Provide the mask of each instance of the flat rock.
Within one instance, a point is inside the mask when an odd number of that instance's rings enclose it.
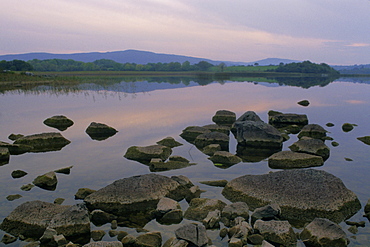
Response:
[[[322,166],[324,163],[323,159],[321,156],[313,155],[305,153],[301,153],[290,151],[282,151],[277,153],[276,153],[269,157],[268,162],[269,167],[273,169],[285,169],[300,168],[304,168]]]
[[[278,113],[270,115],[269,116],[269,124],[270,124],[278,128],[283,127],[290,125],[298,125],[303,126],[308,124],[308,120],[307,115],[303,114],[285,113]]]
[[[109,126],[105,124],[101,123],[92,122],[87,128],[85,131],[90,137],[91,139],[96,140],[104,140],[116,134],[118,131],[112,127]]]
[[[361,207],[358,198],[353,192],[346,188],[340,179],[329,173],[321,170],[305,169],[296,169],[292,170],[285,170],[262,175],[247,175],[236,178],[230,181],[221,192],[226,198],[233,202],[242,201],[246,202],[252,210],[270,204],[277,204],[281,209],[281,217],[287,219],[300,223],[309,222],[318,217],[327,218],[336,222],[340,222],[357,212]]]
[[[31,146],[32,148],[31,152],[38,152],[57,151],[62,149],[62,148],[70,143],[70,141],[65,138],[59,133],[50,132],[48,133],[44,133],[31,135],[22,137],[13,142],[15,143],[13,144],[20,144],[28,146]]]
[[[12,170],[11,176],[14,178],[20,178],[26,176],[28,173],[22,170],[14,170],[13,172]]]
[[[214,124],[211,124],[203,126],[204,128],[208,129],[212,132],[218,132],[228,135],[230,134],[230,127],[228,126]]]
[[[306,124],[301,130],[298,135],[299,140],[300,139],[303,137],[309,137],[315,139],[319,139],[323,140],[327,137],[326,136],[327,131],[321,126],[317,124]]]
[[[154,158],[158,158],[164,161],[165,160],[171,155],[172,151],[169,147],[161,145],[152,145],[150,146],[146,146],[142,147],[136,146],[131,146],[126,152],[124,156],[125,158],[138,161],[141,162],[148,163]]]
[[[226,110],[218,110],[215,115],[212,117],[212,121],[217,124],[220,125],[231,126],[236,120],[236,114],[233,112]]]
[[[157,144],[169,147],[170,148],[178,147],[179,146],[184,145],[178,142],[172,137],[167,137],[157,142]]]
[[[211,144],[218,144],[221,146],[221,150],[228,151],[229,149],[229,136],[225,134],[218,132],[212,132],[203,134],[197,136],[195,140],[194,139],[194,144],[201,150],[205,147]]]
[[[22,154],[28,152],[30,152],[33,148],[32,146],[21,144],[12,144],[5,142],[0,141],[0,148],[7,148],[10,154],[13,155],[17,155]],[[6,151],[7,150],[3,150],[4,154]]]
[[[190,201],[188,209],[186,210],[184,214],[184,218],[192,220],[201,221],[206,218],[209,212],[212,211],[218,210],[222,211],[223,209],[226,205],[227,204],[217,199],[199,198],[195,198]]]
[[[175,200],[180,200],[184,198],[185,185],[184,187],[174,180],[165,176],[154,174],[147,174],[145,175],[135,176],[118,180],[107,186],[91,194],[84,199],[90,210],[95,209],[100,209],[106,212],[118,215],[126,215],[132,213],[146,211],[155,209],[160,199],[164,197],[168,197]]]
[[[340,226],[333,222],[327,219],[321,218],[316,218],[309,224],[308,224],[300,234],[300,238],[306,243],[310,246],[331,246],[344,247],[348,245],[349,241],[345,233]]]
[[[238,163],[242,162],[242,159],[239,157],[226,151],[218,151],[214,153],[213,156],[209,158],[213,163],[218,163],[230,166]]]
[[[307,138],[302,138],[302,139],[292,144],[289,148],[291,151],[296,152],[305,153],[322,157],[324,161],[328,159],[330,155],[330,149],[322,140],[316,139]]]
[[[202,134],[210,133],[211,131],[208,129],[203,127],[197,126],[189,126],[184,129],[180,135],[182,138],[191,143],[193,143],[197,136],[201,135]]]
[[[46,119],[43,123],[48,126],[51,127],[55,128],[61,131],[63,131],[74,124],[74,122],[70,119],[65,116],[61,115],[57,115]]]
[[[162,245],[162,237],[160,232],[149,232],[138,236],[136,239],[136,246],[145,247],[161,247]]]

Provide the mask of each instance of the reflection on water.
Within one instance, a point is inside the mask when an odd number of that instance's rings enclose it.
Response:
[[[356,138],[370,135],[369,118],[368,112],[370,108],[369,83],[348,82],[340,79],[333,82],[321,81],[304,83],[299,81],[299,85],[289,86],[291,82],[276,79],[257,78],[213,81],[205,80],[200,82],[193,78],[182,78],[160,79],[158,83],[153,79],[122,81],[122,77],[113,81],[84,83],[73,87],[35,86],[29,89],[19,88],[0,92],[0,141],[11,142],[8,137],[11,133],[28,135],[45,132],[58,131],[43,124],[44,119],[57,115],[64,115],[73,120],[74,124],[62,133],[71,143],[59,151],[43,153],[25,153],[21,155],[11,155],[9,163],[1,166],[0,185],[4,189],[0,191],[0,220],[4,219],[14,208],[24,202],[36,199],[51,202],[60,197],[65,198],[65,206],[81,202],[73,198],[79,188],[99,189],[119,179],[136,175],[151,173],[150,167],[123,157],[127,149],[132,145],[143,146],[152,145],[166,137],[171,136],[184,145],[173,149],[173,154],[184,157],[196,165],[173,170],[160,171],[162,176],[183,175],[189,177],[192,182],[206,192],[201,197],[218,199],[228,202],[221,194],[221,188],[213,187],[199,183],[198,181],[232,179],[247,174],[264,174],[274,170],[268,167],[266,155],[258,160],[245,160],[226,169],[220,169],[193,145],[183,140],[179,135],[186,126],[204,126],[212,123],[212,117],[216,111],[224,109],[235,112],[238,117],[247,111],[254,111],[267,123],[269,109],[287,113],[307,114],[310,123],[319,124],[327,129],[339,146],[331,146],[331,141],[325,141],[331,149],[331,156],[323,166],[315,169],[324,170],[340,178],[349,189],[355,192],[363,207],[370,197],[368,179],[370,174],[368,156],[369,147]],[[28,191],[19,190],[23,186],[29,184],[39,175],[68,166],[73,166],[69,175],[57,173],[58,183],[55,191],[48,191],[35,187]],[[102,141],[94,141],[84,132],[91,122],[103,123],[113,127],[118,131],[114,136]],[[162,226],[154,220],[144,227],[149,230],[161,230],[164,239],[171,237],[176,226]],[[370,240],[369,226],[360,229],[356,236],[360,239]],[[25,177],[14,179],[9,175],[15,170],[22,170],[28,173]],[[351,132],[342,132],[341,125],[347,122],[357,124]],[[237,144],[234,138],[230,135],[230,153],[237,153]],[[290,135],[291,139],[283,144],[283,151],[298,139],[295,135]],[[362,209],[350,219],[355,222],[363,220]],[[227,246],[226,240],[213,238],[215,246]],[[5,197],[21,193],[22,198],[9,202]],[[302,107],[296,103],[306,98],[311,104],[307,107]],[[111,226],[105,225],[99,228],[108,231]],[[325,127],[328,122],[334,123],[334,127]],[[124,229],[135,235],[135,229]],[[351,245],[355,246],[358,240],[351,240]],[[111,237],[107,236],[103,239],[111,242]],[[181,204],[184,210],[187,206],[187,202]],[[209,236],[218,235],[210,231]],[[349,229],[342,222],[343,229]],[[351,158],[350,162],[344,158]]]

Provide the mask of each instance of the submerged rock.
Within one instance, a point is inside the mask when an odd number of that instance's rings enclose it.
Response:
[[[349,241],[345,233],[340,226],[331,221],[327,219],[321,218],[316,218],[309,224],[308,224],[300,234],[300,238],[309,246],[317,246],[332,247],[330,246],[344,247],[348,245]]]
[[[225,187],[228,182],[227,180],[214,180],[210,181],[200,181],[199,183],[211,186],[220,187]]]
[[[330,148],[322,141],[318,139],[304,138],[302,138],[302,139],[294,143],[290,146],[289,147],[290,150],[294,152],[305,153],[322,157],[324,161],[328,159],[330,155]]]
[[[233,112],[226,110],[220,110],[216,112],[216,114],[212,117],[212,121],[217,124],[219,125],[230,126],[236,121],[236,114]]]
[[[242,160],[241,158],[226,151],[216,151],[213,156],[209,158],[213,163],[219,163],[223,165],[230,166],[234,165],[238,163],[242,162]]]
[[[289,151],[282,151],[277,153],[276,153],[269,157],[268,162],[269,167],[273,169],[285,169],[300,168],[304,168],[322,166],[324,163],[323,159],[321,156],[313,155],[305,153],[301,153]]]
[[[159,158],[155,158],[151,159],[150,164],[149,162],[150,171],[155,172],[165,171],[169,170],[178,169],[184,168],[193,165],[197,165],[194,163],[190,163],[187,159],[180,156],[171,156],[168,161],[164,162],[163,161],[163,160]]]
[[[302,100],[296,103],[299,104],[299,105],[307,107],[310,103],[308,100]]]
[[[43,123],[48,126],[51,127],[55,128],[61,131],[67,130],[66,129],[74,124],[74,122],[66,117],[66,116],[61,115],[57,115],[46,119]]]
[[[14,170],[13,172],[12,170],[11,176],[14,178],[20,178],[26,176],[28,173],[22,170]]]
[[[303,114],[284,113],[276,112],[275,111],[272,115],[269,111],[269,124],[279,128],[291,125],[294,125],[303,126],[308,124],[308,120],[307,115]]]
[[[259,207],[274,203],[278,205],[281,209],[281,214],[282,218],[291,220],[298,224],[311,221],[317,217],[327,218],[336,222],[340,222],[357,212],[361,207],[358,198],[353,192],[346,188],[342,181],[333,175],[321,170],[306,169],[302,170],[287,170],[261,175],[247,175],[236,178],[230,181],[221,192],[226,198],[233,202],[242,201],[246,202],[252,210]]]
[[[43,189],[50,190],[55,190],[58,182],[55,172],[52,171],[45,174],[41,175],[34,179],[33,184]]]
[[[309,137],[315,139],[319,139],[323,140],[327,137],[326,136],[327,131],[321,126],[317,124],[308,124],[303,127],[298,135],[299,140],[300,139],[303,137]]]
[[[14,144],[23,144],[21,145],[31,146],[32,148],[31,152],[40,152],[57,151],[62,149],[62,148],[70,143],[70,141],[65,138],[59,133],[55,133],[51,132],[52,133],[44,133],[31,135],[20,138],[15,141]]]
[[[100,141],[103,140],[104,140],[116,134],[118,131],[112,127],[109,126],[105,124],[101,123],[92,122],[87,128],[85,132],[89,135],[91,139]]]
[[[126,152],[124,156],[125,158],[138,161],[144,163],[148,163],[154,158],[158,158],[164,161],[169,158],[172,152],[171,148],[161,145],[153,145],[149,146],[145,146],[143,147],[135,146],[131,146]]]
[[[342,130],[345,132],[351,132],[349,131],[353,130],[354,126],[354,124],[346,123],[345,122],[342,126]]]
[[[12,201],[18,199],[22,197],[23,196],[19,194],[15,194],[13,195],[9,195],[5,198],[9,201]]]
[[[157,144],[169,147],[170,148],[178,147],[179,146],[184,145],[178,142],[172,137],[167,137],[157,142]]]

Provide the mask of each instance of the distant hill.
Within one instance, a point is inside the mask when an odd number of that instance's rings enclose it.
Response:
[[[342,66],[332,66],[334,69],[340,72],[340,74],[370,74],[370,64],[363,64],[365,65],[360,65]]]
[[[120,63],[134,63],[139,64],[156,63],[160,62],[163,63],[178,62],[182,63],[188,61],[192,64],[198,63],[201,61],[206,61],[212,64],[217,65],[223,62],[228,66],[237,65],[254,65],[256,62],[260,65],[277,65],[283,63],[299,62],[300,61],[286,59],[274,58],[269,58],[252,62],[242,62],[220,61],[216,61],[204,58],[200,58],[194,57],[169,54],[163,54],[145,51],[133,50],[126,50],[124,51],[102,52],[79,53],[67,54],[39,53],[11,54],[7,55],[0,55],[0,61],[2,60],[11,61],[16,59],[19,60],[27,61],[35,59],[43,60],[50,59],[70,59],[83,62],[93,62],[100,59],[108,59]]]

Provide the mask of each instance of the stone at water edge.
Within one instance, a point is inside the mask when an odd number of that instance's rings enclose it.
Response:
[[[305,137],[294,143],[290,146],[288,147],[291,151],[296,152],[305,153],[320,156],[322,157],[324,161],[328,159],[330,155],[330,148],[321,140],[317,139],[313,139]]]
[[[47,190],[55,190],[58,182],[55,172],[52,171],[45,174],[41,175],[34,179],[33,183],[34,185]]]
[[[158,158],[164,161],[169,158],[172,152],[171,148],[161,145],[153,145],[149,146],[145,146],[143,147],[137,146],[132,146],[128,148],[124,156],[125,158],[138,161],[140,162],[144,162],[149,163],[151,159],[156,158]]]
[[[365,144],[370,145],[370,136],[365,136],[363,137],[358,137],[357,139],[361,141]]]
[[[60,150],[71,142],[65,138],[59,133],[50,132],[48,133],[44,133],[31,135],[22,137],[16,140],[13,144],[20,144],[33,147],[30,151],[35,152],[40,152],[55,151]]]
[[[303,137],[309,137],[314,139],[318,139],[325,140],[327,131],[321,126],[317,124],[306,124],[301,130],[298,135],[299,140],[300,139]]]
[[[230,150],[229,149],[229,136],[225,134],[218,132],[209,132],[211,133],[202,134],[196,137],[196,138],[194,141],[194,143],[198,149],[202,150],[205,147],[212,144],[218,144],[221,146],[221,150],[226,151]]]
[[[74,124],[74,122],[70,119],[65,116],[61,115],[57,115],[46,119],[43,123],[48,126],[51,127],[55,128],[61,131],[63,131]]]
[[[183,145],[183,144],[178,142],[172,137],[167,137],[157,142],[157,144],[169,147],[169,148],[173,148]]]
[[[309,106],[310,102],[307,100],[302,100],[296,103],[300,105],[302,106],[306,106],[305,107]]]
[[[236,114],[233,112],[226,110],[218,110],[215,115],[212,117],[212,121],[217,124],[220,125],[231,126],[236,120]]]
[[[207,234],[206,229],[203,225],[199,224],[186,224],[177,229],[175,232],[177,239],[181,239],[191,243],[196,246],[203,246],[207,244],[208,242],[208,238]]]
[[[91,139],[100,141],[103,140],[104,140],[116,134],[118,131],[112,127],[109,126],[105,124],[101,123],[92,122],[90,124],[85,131],[90,137]]]
[[[322,166],[324,163],[323,159],[321,156],[313,155],[305,153],[301,153],[289,151],[282,151],[271,155],[268,159],[268,164],[270,168],[275,169],[285,169],[300,168],[304,168]]]
[[[226,205],[226,203],[216,199],[200,198],[195,198],[190,201],[188,209],[186,210],[184,214],[184,218],[192,220],[200,221],[206,218],[209,212],[212,211],[218,210],[222,211],[223,209]]]
[[[262,235],[265,239],[265,240],[280,244],[287,247],[295,247],[297,243],[297,237],[292,227],[288,221],[275,221],[277,220],[267,221],[257,220],[254,225],[254,229]]]

